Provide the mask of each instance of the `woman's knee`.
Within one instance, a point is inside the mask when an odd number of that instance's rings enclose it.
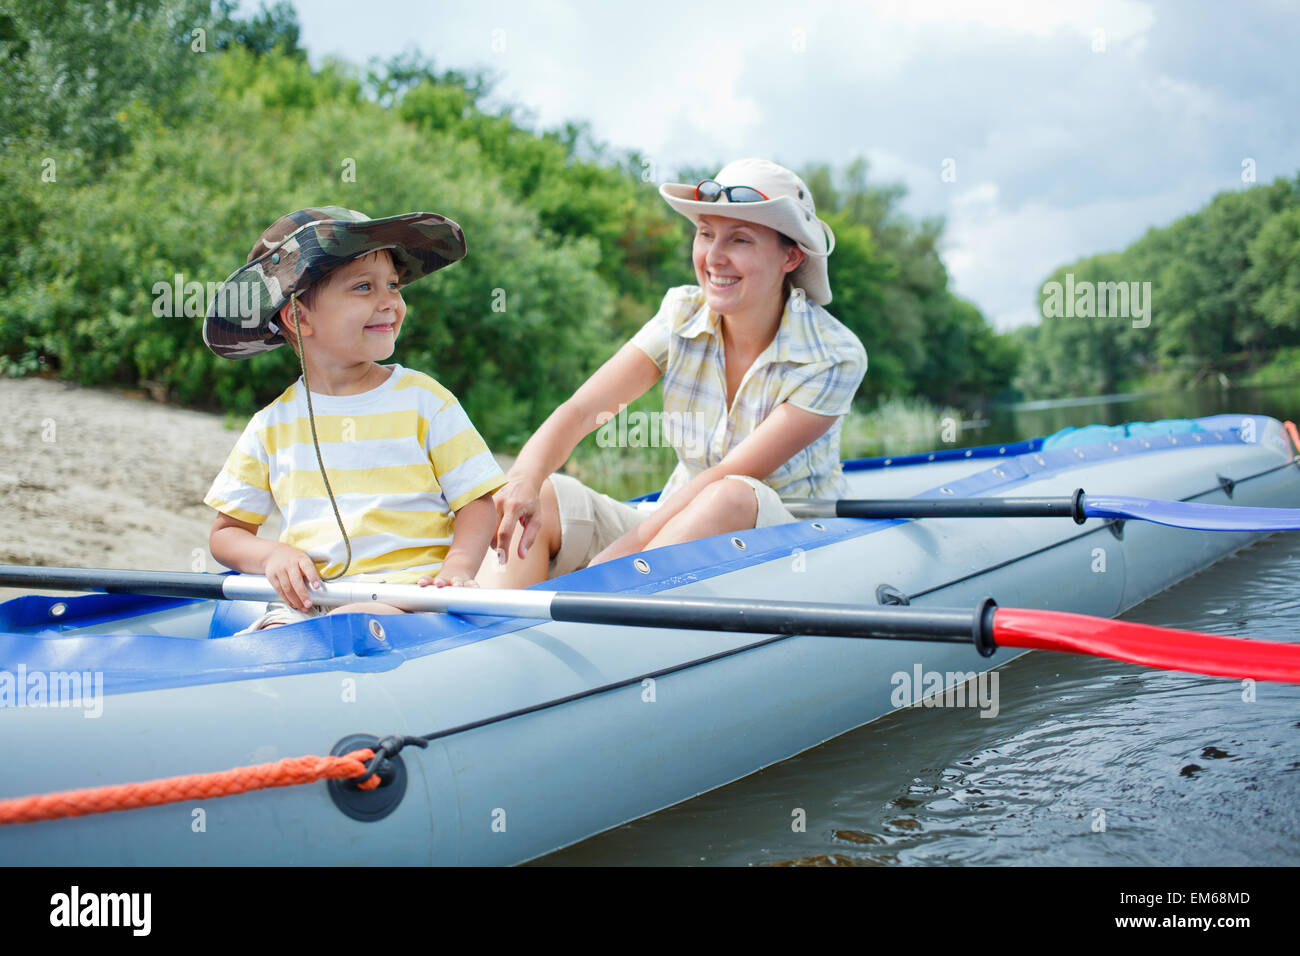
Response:
[[[744,481],[728,477],[713,481],[700,492],[690,506],[694,510],[702,510],[729,525],[739,528],[747,526],[752,528],[757,518],[758,502],[754,489]]]

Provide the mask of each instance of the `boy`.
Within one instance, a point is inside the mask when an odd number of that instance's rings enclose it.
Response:
[[[323,610],[313,605],[310,591],[337,578],[470,587],[497,522],[491,494],[504,484],[504,475],[453,395],[425,374],[377,362],[390,357],[407,309],[398,288],[464,257],[466,250],[460,226],[444,217],[420,212],[374,221],[360,213],[332,206],[298,211],[278,220],[257,240],[246,262],[219,288],[204,324],[204,340],[219,357],[239,359],[289,343],[298,356],[304,376],[251,419],[204,501],[218,512],[209,538],[213,557],[236,571],[265,574],[285,604],[272,606],[249,630],[303,620]],[[257,537],[273,506],[282,513],[283,525],[278,542]],[[342,612],[397,613],[390,605],[369,602],[337,608]]]

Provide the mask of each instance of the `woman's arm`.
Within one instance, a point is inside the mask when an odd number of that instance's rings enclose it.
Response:
[[[518,557],[524,557],[540,531],[540,489],[543,481],[562,466],[580,441],[599,426],[601,413],[616,415],[620,406],[630,404],[652,387],[662,374],[654,362],[636,345],[627,342],[607,361],[565,402],[554,411],[525,445],[507,475],[507,483],[495,497],[499,522],[491,546],[500,553],[508,546],[517,522],[523,526]]]
[[[708,485],[731,474],[747,475],[762,480],[826,432],[839,416],[821,416],[782,402],[751,434],[744,439],[717,465],[702,471],[658,507],[651,517],[622,536],[590,562],[595,564],[644,550],[668,521],[681,511]]]

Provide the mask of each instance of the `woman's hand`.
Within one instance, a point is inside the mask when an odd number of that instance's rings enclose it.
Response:
[[[263,573],[284,602],[293,609],[304,612],[312,607],[310,590],[321,588],[321,579],[313,561],[305,552],[286,544],[276,544],[265,558]]]
[[[541,505],[540,492],[541,482],[532,476],[510,474],[506,484],[496,494],[493,499],[498,518],[497,529],[491,543],[492,549],[496,552],[499,564],[505,565],[516,525],[522,528],[517,555],[520,559],[524,558],[536,539],[541,527]]]

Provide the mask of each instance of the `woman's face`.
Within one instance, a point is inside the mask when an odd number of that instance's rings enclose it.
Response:
[[[693,262],[698,282],[705,293],[707,303],[712,310],[723,315],[758,313],[770,310],[782,303],[783,278],[802,262],[803,252],[796,246],[786,246],[777,231],[769,227],[742,220],[709,215],[701,217],[693,244]]]

